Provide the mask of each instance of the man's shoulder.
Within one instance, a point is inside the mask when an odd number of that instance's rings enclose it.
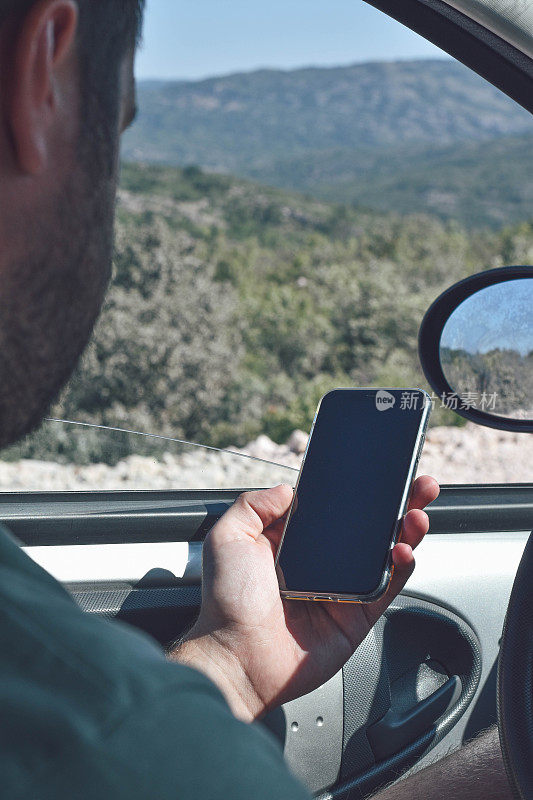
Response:
[[[157,643],[129,626],[85,614],[58,583],[29,559],[9,536],[0,530],[0,706],[4,715],[0,729],[0,765],[4,787],[18,787],[13,796],[24,798],[65,796],[70,792],[80,799],[86,797],[143,798],[186,796],[192,798],[218,797],[299,798],[308,796],[285,767],[279,747],[268,734],[236,720],[218,689],[204,675],[188,667],[168,661]]]
[[[126,625],[84,613],[60,584],[27,556],[5,530],[0,529],[0,639],[2,643],[2,656],[0,660],[0,703],[11,715],[16,730],[16,719],[36,718],[32,722],[39,726],[47,719],[54,721],[49,725],[64,734],[70,729],[88,729],[95,738],[114,729],[131,710],[170,686],[177,691],[183,686],[184,696],[195,690],[209,690],[212,686],[195,672],[179,665],[169,665],[160,646],[148,636]]]
[[[206,678],[184,666],[169,664],[158,644],[149,637],[124,624],[104,620],[82,612],[63,587],[29,558],[6,530],[0,528],[0,638],[2,653],[0,660],[0,704],[3,720],[0,729],[0,758],[4,782],[32,780],[32,773],[45,775],[57,768],[51,755],[62,761],[65,753],[71,753],[71,769],[93,757],[96,750],[105,749],[105,743],[118,730],[128,731],[126,721],[142,708],[145,715],[165,696],[173,698],[174,706],[183,706],[184,710],[200,695],[207,694],[218,699],[220,693]],[[33,764],[31,771],[24,767]]]

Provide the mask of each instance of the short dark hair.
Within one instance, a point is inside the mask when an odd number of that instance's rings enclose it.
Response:
[[[116,136],[117,122],[120,106],[120,92],[119,71],[124,58],[129,51],[133,52],[140,38],[145,0],[77,0],[80,14],[78,36],[78,44],[82,101],[84,105],[82,112],[82,123],[85,129],[83,139],[92,138],[91,159],[97,152],[105,160],[107,172],[113,170],[114,154],[111,144]]]
[[[121,63],[128,51],[133,50],[140,39],[145,0],[76,0],[79,10],[78,47],[80,59],[82,90],[86,110],[85,119],[97,105],[103,118],[112,119],[117,111],[119,94],[118,75]],[[23,19],[37,0],[0,0],[0,25],[10,18],[16,22]]]
[[[80,37],[89,47],[93,48],[96,56],[111,39],[123,56],[129,47],[134,47],[140,36],[141,32],[145,0],[76,0],[80,13]],[[38,0],[0,0],[0,25],[9,17],[22,19]]]

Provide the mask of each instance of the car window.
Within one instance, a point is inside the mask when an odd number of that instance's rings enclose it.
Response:
[[[276,1],[262,10],[254,4],[229,20],[226,4],[195,3],[182,26],[183,8],[154,0],[148,5],[144,48],[137,63],[139,117],[124,139],[117,216],[113,282],[92,343],[69,386],[51,412],[54,417],[103,427],[84,427],[51,422],[1,456],[0,488],[232,488],[294,481],[320,396],[337,386],[428,387],[417,359],[417,332],[425,310],[442,291],[457,280],[484,269],[533,262],[533,225],[531,221],[533,120],[530,115],[468,69],[365,4],[340,2],[306,7],[307,26],[300,26],[301,14]],[[474,426],[446,408],[446,398],[436,398],[420,469],[444,483],[533,483],[533,438]],[[287,47],[279,49],[279,30],[285,31]],[[232,451],[232,455],[185,442]],[[149,437],[104,428],[141,432]]]
[[[45,491],[233,489],[261,488],[282,483],[295,484],[307,441],[305,431],[294,431],[285,444],[280,445],[262,434],[242,449],[222,450],[160,437],[87,425],[49,421],[24,442],[5,451],[0,466],[0,491]],[[417,474],[432,474],[443,484],[533,483],[533,436],[494,430],[469,423],[464,426],[434,426],[429,429]]]
[[[473,423],[468,423],[464,426],[436,426],[429,429],[419,467],[419,474],[433,474],[441,483],[455,484],[533,483],[533,437],[528,434],[507,432],[479,426]]]

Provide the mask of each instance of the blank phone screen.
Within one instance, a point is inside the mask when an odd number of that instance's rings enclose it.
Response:
[[[278,561],[282,573],[281,584],[286,591],[365,595],[376,591],[380,586],[395,533],[419,431],[427,395],[419,390],[334,390],[323,398],[311,438],[298,484],[291,517],[287,526]]]

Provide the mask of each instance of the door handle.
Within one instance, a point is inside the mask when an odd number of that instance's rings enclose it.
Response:
[[[398,752],[415,741],[418,737],[430,730],[437,720],[452,708],[460,698],[462,686],[460,677],[454,674],[441,686],[429,696],[407,710],[399,710],[392,706],[382,718],[367,729],[367,735],[376,759],[379,762]]]

